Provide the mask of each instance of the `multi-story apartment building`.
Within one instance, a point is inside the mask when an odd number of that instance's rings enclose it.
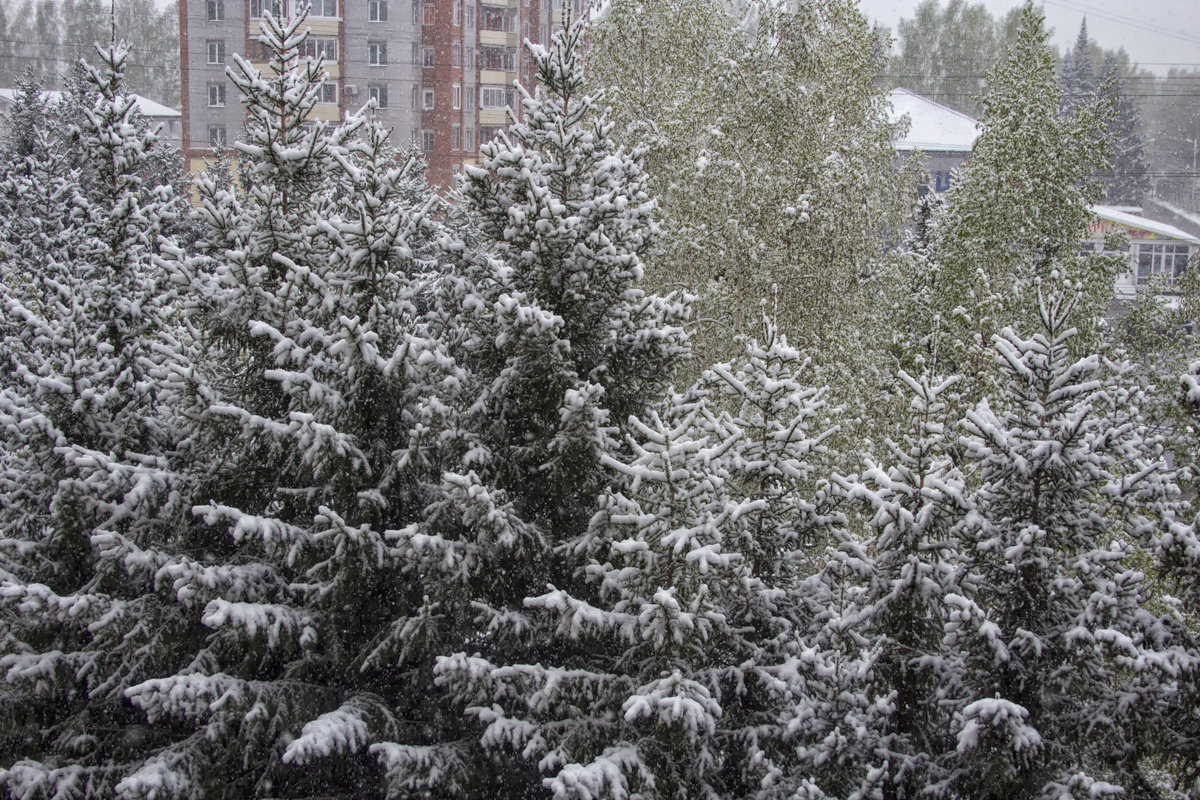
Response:
[[[414,142],[426,153],[430,183],[447,188],[464,164],[475,163],[479,146],[509,123],[507,107],[520,114],[514,80],[533,86],[532,65],[522,41],[548,42],[553,25],[561,23],[561,11],[548,0],[312,0],[306,55],[323,57],[329,74],[315,116],[334,123],[373,97],[396,145]],[[193,169],[199,169],[215,148],[230,146],[243,129],[243,111],[225,71],[236,52],[264,70],[266,59],[257,40],[262,15],[295,13],[299,0],[180,0],[183,150]]]

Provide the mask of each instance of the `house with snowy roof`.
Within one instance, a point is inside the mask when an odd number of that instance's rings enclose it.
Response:
[[[140,113],[153,125],[160,125],[159,134],[166,143],[180,149],[182,140],[181,112],[140,95],[132,94]],[[0,114],[3,119],[7,119],[7,115],[16,98],[17,90],[10,88],[0,88]],[[60,92],[51,90],[45,93],[49,103],[57,102],[61,96]]]
[[[945,191],[950,187],[952,172],[970,157],[975,141],[980,134],[979,123],[974,118],[903,88],[897,88],[889,92],[892,122],[898,122],[906,116],[909,122],[908,132],[896,144],[896,151],[907,156],[921,154],[930,174],[930,188],[937,192]]]
[[[1103,251],[1107,236],[1114,233],[1123,233],[1129,242],[1128,269],[1117,275],[1117,299],[1128,301],[1135,298],[1139,289],[1155,283],[1169,288],[1184,274],[1190,259],[1200,251],[1200,231],[1182,222],[1171,224],[1177,220],[1162,221],[1123,207],[1097,205],[1092,208],[1094,218],[1088,229],[1087,237],[1081,244],[1081,251]],[[931,176],[930,187],[936,191],[949,190],[952,172],[967,160],[981,131],[977,120],[905,89],[894,89],[889,93],[894,123],[908,116],[910,130],[896,144],[897,152],[906,155],[923,154]]]
[[[1129,254],[1128,269],[1118,274],[1116,292],[1118,300],[1133,300],[1139,289],[1156,282],[1168,290],[1185,273],[1190,259],[1200,250],[1200,238],[1172,225],[1154,220],[1113,206],[1098,205],[1091,208],[1095,218],[1088,228],[1088,237],[1081,245],[1082,251],[1103,251],[1108,236],[1117,233],[1123,234],[1129,239]]]

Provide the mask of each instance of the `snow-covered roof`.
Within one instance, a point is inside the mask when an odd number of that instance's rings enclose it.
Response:
[[[1195,246],[1200,246],[1200,239],[1187,233],[1180,229],[1168,224],[1160,222],[1127,212],[1113,206],[1095,205],[1091,210],[1099,220],[1111,222],[1126,227],[1149,232],[1160,238],[1177,240]]]
[[[897,142],[896,148],[901,151],[920,150],[926,152],[970,152],[980,132],[977,121],[969,116],[902,88],[897,88],[888,93],[892,108],[891,119],[896,123],[906,114],[910,120],[909,132]]]
[[[145,117],[158,119],[171,118],[181,118],[181,112],[137,94],[131,94],[135,101],[139,110]],[[0,88],[0,102],[9,107],[14,101],[18,90],[10,88]],[[57,102],[61,97],[61,92],[52,90],[45,93],[49,102]]]

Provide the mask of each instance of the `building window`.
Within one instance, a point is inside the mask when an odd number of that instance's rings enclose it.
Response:
[[[516,50],[512,48],[490,47],[484,47],[481,56],[481,68],[487,70],[498,70],[512,72],[516,70]]]
[[[436,66],[436,57],[435,48],[431,47],[423,47],[423,66],[426,68],[432,68]]]
[[[434,149],[434,131],[426,129],[421,131],[421,139],[423,152],[432,153]]]
[[[420,97],[420,87],[414,83],[411,88],[411,100],[410,104],[411,108],[416,109],[419,107]]]
[[[312,0],[310,16],[320,18],[336,18],[338,14],[337,0]]]
[[[429,2],[424,2],[422,8],[422,24],[426,26],[432,26],[435,24],[436,8],[434,4]]]
[[[261,18],[269,14],[270,15],[277,18],[282,16],[281,11],[282,5],[281,0],[250,0],[250,18]]]
[[[207,63],[212,64],[225,64],[225,44],[223,40],[207,40]]]
[[[416,65],[420,64],[420,45],[414,41],[411,45],[411,64]]]
[[[467,70],[474,70],[475,64],[475,50],[473,47],[469,47],[466,52],[466,66]]]
[[[462,105],[462,88],[461,84],[452,84],[452,108],[456,110],[461,109]]]
[[[1171,284],[1186,272],[1189,254],[1189,246],[1182,244],[1147,244],[1143,243],[1138,245],[1137,280],[1139,284],[1148,282],[1152,279],[1162,279]]]
[[[412,0],[411,5],[411,23],[415,26],[420,24],[420,0]]]
[[[330,62],[337,62],[337,48],[338,42],[336,38],[328,37],[310,37],[306,38],[299,48],[299,56],[315,59],[320,59]]]
[[[466,10],[467,30],[474,30],[475,28],[476,12],[475,7],[473,2],[469,2]]]
[[[216,150],[225,149],[227,142],[225,126],[209,126],[208,131],[210,148]]]
[[[215,107],[220,108],[226,106],[225,84],[208,84],[208,103],[209,107]]]
[[[382,66],[387,64],[387,44],[382,42],[368,43],[368,64],[374,66]]]
[[[457,68],[462,66],[462,46],[461,42],[455,42],[452,46],[452,66]]]
[[[225,17],[225,11],[224,0],[207,0],[206,4],[207,10],[207,17],[208,21],[224,21]]]
[[[467,126],[465,133],[465,145],[464,149],[469,152],[475,151],[475,130],[473,126]]]
[[[498,126],[485,126],[480,128],[480,140],[481,144],[486,143],[490,141],[501,133],[505,128]]]
[[[453,7],[453,26],[462,26],[462,0],[454,0]]]
[[[506,9],[495,9],[490,7],[482,9],[480,21],[482,29],[486,30],[506,32],[515,32],[514,28],[515,16]]]
[[[506,90],[502,88],[495,88],[483,87],[481,90],[481,108],[490,110],[503,109],[506,107]]]
[[[328,82],[321,85],[320,103],[325,104],[337,104],[338,100],[337,95],[337,84]]]
[[[370,22],[384,22],[388,20],[387,11],[387,0],[369,0],[368,5],[368,18]]]
[[[423,110],[433,110],[435,107],[435,91],[431,88],[423,89]]]
[[[452,151],[458,151],[461,149],[461,127],[458,123],[452,126]]]
[[[475,108],[475,91],[474,87],[468,86],[466,89],[466,108]]]
[[[387,87],[384,85],[373,85],[368,87],[368,98],[375,101],[377,108],[386,109],[388,105]]]

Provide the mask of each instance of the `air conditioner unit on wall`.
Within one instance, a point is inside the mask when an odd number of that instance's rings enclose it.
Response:
[[[344,88],[344,92],[346,96],[357,96],[359,92],[358,85],[348,84]]]

